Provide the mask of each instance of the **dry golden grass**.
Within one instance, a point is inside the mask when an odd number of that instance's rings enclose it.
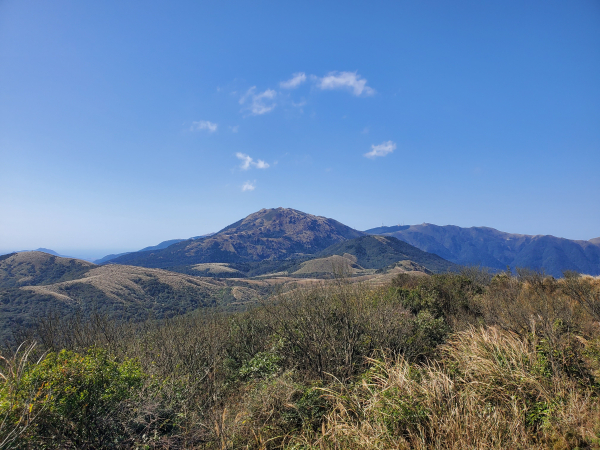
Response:
[[[134,266],[118,265],[113,264],[96,267],[88,272],[80,279],[41,286],[29,286],[20,288],[33,291],[40,294],[52,295],[62,300],[66,300],[65,296],[69,298],[63,288],[78,284],[88,284],[102,291],[109,297],[116,301],[130,300],[144,295],[143,288],[137,283],[141,281],[154,280],[168,285],[177,290],[188,288],[216,293],[226,285],[222,282],[208,278],[200,278],[159,269],[152,269]]]
[[[494,328],[472,329],[455,334],[443,348],[441,363],[415,366],[401,359],[396,361],[374,361],[374,367],[355,386],[324,389],[323,394],[336,404],[319,434],[304,433],[293,442],[297,449],[302,444],[315,448],[341,449],[348,448],[375,449],[546,449],[599,448],[600,416],[597,393],[590,388],[583,389],[574,380],[544,373],[545,361],[536,348],[536,343],[526,341],[511,333]]]
[[[352,260],[346,257],[337,255],[323,258],[319,258],[307,261],[301,264],[301,268],[293,273],[294,275],[303,274],[316,273],[333,274],[340,271],[340,270],[352,275],[360,273],[367,273],[369,272],[359,266]]]
[[[197,264],[191,267],[191,269],[200,272],[207,272],[211,275],[217,275],[225,273],[234,274],[238,274],[242,275],[240,271],[237,270],[230,267],[229,264],[223,263],[204,263],[202,264]]]
[[[600,297],[600,278],[573,276],[560,281],[534,273],[502,274],[493,277],[475,270],[458,275],[427,276],[413,270],[390,286],[376,286],[377,280],[387,274],[322,280],[281,277],[260,280],[226,279],[210,285],[227,287],[235,299],[246,303],[248,296],[273,288],[278,297],[238,316],[202,312],[136,327],[130,324],[107,335],[104,326],[82,328],[103,330],[96,342],[105,342],[120,354],[139,359],[145,371],[160,384],[160,397],[148,397],[148,403],[163,401],[178,416],[178,430],[166,434],[162,448],[331,449],[600,449],[600,327],[596,315]],[[88,273],[132,283],[144,276],[168,281],[160,271],[118,266]],[[201,278],[177,275],[171,283],[199,283]],[[406,261],[395,266],[396,273],[418,268]]]

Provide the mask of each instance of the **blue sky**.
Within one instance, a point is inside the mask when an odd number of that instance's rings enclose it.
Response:
[[[536,1],[252,2],[52,1],[6,0],[0,2],[0,251],[45,247],[76,256],[98,257],[114,251],[135,250],[168,239],[194,236],[217,230],[261,208],[284,206],[334,218],[359,230],[384,225],[423,223],[487,226],[510,232],[554,235],[574,239],[600,237],[600,5],[599,1]]]

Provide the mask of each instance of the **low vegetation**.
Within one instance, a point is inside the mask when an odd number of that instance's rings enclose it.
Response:
[[[479,269],[465,269],[461,273],[424,276],[399,274],[389,286],[375,286],[350,282],[342,277],[322,282],[290,286],[246,312],[230,313],[202,310],[165,320],[149,320],[142,323],[119,323],[100,313],[66,316],[49,313],[18,338],[26,344],[4,351],[0,364],[0,448],[265,449],[397,449],[520,448],[549,449],[600,448],[600,279],[569,273],[559,280],[530,272],[490,274]]]

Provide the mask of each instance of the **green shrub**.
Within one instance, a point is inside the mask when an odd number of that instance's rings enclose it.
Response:
[[[448,319],[465,314],[475,316],[480,314],[477,307],[477,303],[473,301],[474,297],[484,292],[484,287],[465,275],[447,274],[431,275],[433,276],[409,280],[404,273],[404,277],[398,276],[392,284],[397,287],[397,294],[401,299],[404,306],[415,314],[424,309],[428,310],[436,317],[444,317]]]
[[[84,355],[64,350],[58,353],[50,353],[40,362],[27,368],[13,393],[12,412],[5,410],[9,403],[5,401],[0,403],[0,414],[9,416],[10,420],[19,420],[13,413],[23,409],[23,403],[29,403],[28,410],[35,418],[21,440],[22,447],[50,448],[63,447],[88,448],[111,448],[128,439],[126,412],[137,392],[141,389],[145,376],[136,361],[129,359],[119,363],[104,350],[98,349],[91,349]],[[9,389],[7,382],[0,389],[0,397],[4,400]]]
[[[315,386],[307,387],[303,388],[301,396],[293,403],[292,407],[287,409],[283,414],[284,419],[295,429],[305,428],[315,431],[319,430],[326,414],[330,411],[330,405],[322,390],[317,383]]]
[[[239,371],[240,379],[247,380],[253,378],[268,378],[276,374],[280,369],[281,357],[274,353],[269,351],[270,352],[259,352],[252,358],[243,364]]]

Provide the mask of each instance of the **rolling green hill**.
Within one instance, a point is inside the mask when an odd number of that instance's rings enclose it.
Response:
[[[398,239],[388,236],[365,236],[335,244],[320,252],[317,256],[320,257],[349,254],[356,257],[356,263],[366,269],[382,269],[395,263],[402,260],[409,260],[421,265],[435,273],[445,272],[457,268],[454,264],[434,254],[423,251]]]

